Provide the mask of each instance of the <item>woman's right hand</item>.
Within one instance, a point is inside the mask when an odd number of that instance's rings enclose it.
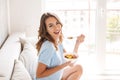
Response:
[[[65,67],[68,66],[73,66],[75,64],[71,61],[68,61],[63,64]]]

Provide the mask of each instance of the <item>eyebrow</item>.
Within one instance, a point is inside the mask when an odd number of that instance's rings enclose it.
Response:
[[[53,25],[55,23],[50,23],[47,25]],[[58,21],[55,21],[56,24]]]
[[[54,23],[50,23],[47,25],[52,25]]]

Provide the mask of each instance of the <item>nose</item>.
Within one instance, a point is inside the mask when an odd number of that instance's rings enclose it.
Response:
[[[58,30],[60,29],[60,25],[55,25],[55,29]]]

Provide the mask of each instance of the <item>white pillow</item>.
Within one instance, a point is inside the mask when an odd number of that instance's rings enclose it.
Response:
[[[22,38],[21,44],[22,43],[23,43],[23,51],[21,53],[19,57],[19,60],[21,60],[26,68],[27,70],[30,74],[33,79],[36,77],[36,71],[38,60],[37,51],[35,47],[28,41],[28,42],[23,40],[23,39]],[[25,41],[23,42],[22,41]]]
[[[12,80],[32,80],[29,74],[21,61],[17,60],[15,60],[15,64],[13,72],[11,79]]]
[[[24,37],[26,36],[22,37],[19,38],[21,43],[22,43],[22,45],[23,47],[26,42],[27,42],[31,43],[35,48],[36,46],[36,42],[37,44],[38,38],[36,37]]]

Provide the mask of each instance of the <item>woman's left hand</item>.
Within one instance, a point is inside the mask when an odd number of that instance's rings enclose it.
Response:
[[[76,42],[78,44],[84,42],[85,35],[82,34],[78,36]]]
[[[77,53],[78,52],[78,48],[80,44],[80,43],[84,42],[85,35],[82,34],[78,36],[76,40],[75,46],[73,52]]]

